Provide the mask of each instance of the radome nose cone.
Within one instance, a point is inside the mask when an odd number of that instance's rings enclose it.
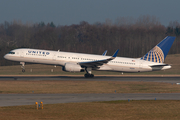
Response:
[[[4,58],[7,59],[7,55],[8,54],[4,55]]]

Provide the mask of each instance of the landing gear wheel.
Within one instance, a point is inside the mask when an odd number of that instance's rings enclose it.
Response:
[[[22,72],[25,72],[25,69],[22,69]]]
[[[90,78],[93,78],[95,76],[92,74],[90,74]]]
[[[84,77],[87,78],[93,78],[95,76],[92,74],[85,74]]]
[[[84,76],[85,78],[89,78],[90,74],[85,74]]]

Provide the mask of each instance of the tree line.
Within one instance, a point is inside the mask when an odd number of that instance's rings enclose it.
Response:
[[[169,54],[180,54],[180,25],[177,21],[171,22],[167,27],[161,24],[155,17],[144,16],[132,22],[127,22],[133,20],[129,19],[117,19],[115,23],[113,23],[108,19],[103,23],[97,22],[93,24],[83,21],[78,24],[73,24],[68,26],[64,25],[64,26],[60,25],[56,26],[53,22],[45,24],[44,22],[36,23],[28,23],[24,24],[18,21],[9,22],[5,21],[6,22],[0,24],[0,66],[19,64],[16,62],[11,62],[4,59],[3,56],[11,50],[18,48],[31,48],[53,50],[57,50],[71,52],[75,52],[95,54],[102,54],[106,50],[108,50],[108,55],[112,55],[118,48],[119,50],[118,56],[125,57],[132,57],[136,58],[141,57],[145,54],[157,44],[164,38],[169,35],[172,36],[176,36],[175,42],[170,50]]]

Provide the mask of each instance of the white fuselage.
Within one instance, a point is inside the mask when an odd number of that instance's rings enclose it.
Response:
[[[53,51],[49,50],[31,49],[25,48],[22,48],[18,49],[12,50],[10,54],[7,54],[3,57],[6,59],[14,61],[24,62],[35,63],[48,64],[64,66],[66,62],[67,63],[75,63],[93,61],[107,59],[111,57],[112,56],[106,56],[89,54],[75,53],[71,52]],[[157,70],[162,70],[171,68],[171,66],[165,66],[155,69],[151,69],[153,68],[149,66],[156,65],[162,65],[165,63],[160,63],[147,61],[134,58],[117,57],[113,60],[108,62],[108,63],[101,66],[100,65],[98,69],[95,70],[105,70],[112,71],[131,72],[143,72]]]

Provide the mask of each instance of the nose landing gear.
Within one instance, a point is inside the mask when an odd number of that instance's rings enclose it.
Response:
[[[21,69],[22,67],[22,72],[25,72],[25,62],[20,62],[21,66],[22,64]]]

